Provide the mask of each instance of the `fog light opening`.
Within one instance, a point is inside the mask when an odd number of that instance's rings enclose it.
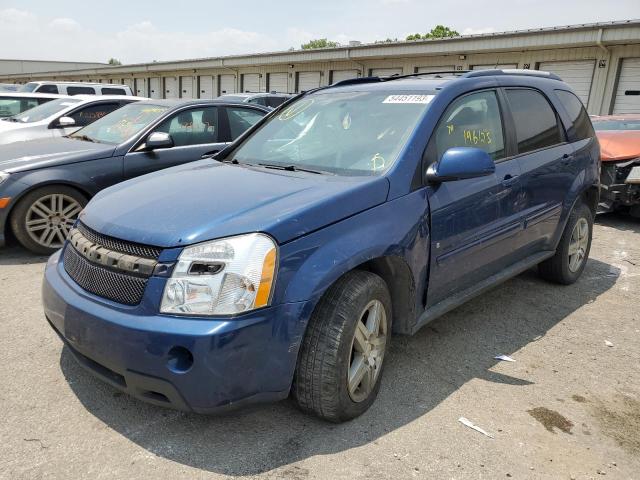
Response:
[[[168,355],[167,367],[172,371],[176,373],[186,373],[192,366],[194,361],[192,353],[187,348],[179,346],[174,346],[169,350]]]

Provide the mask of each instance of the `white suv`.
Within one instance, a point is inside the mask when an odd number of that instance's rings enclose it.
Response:
[[[72,96],[75,95],[126,95],[131,96],[133,94],[129,86],[118,84],[109,84],[78,82],[65,82],[40,81],[36,82],[30,82],[22,86],[19,91],[26,92],[52,93]]]

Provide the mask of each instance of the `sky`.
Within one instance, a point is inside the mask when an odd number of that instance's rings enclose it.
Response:
[[[523,29],[617,20],[640,19],[640,0],[496,0],[492,1],[468,0],[431,1],[425,0],[342,0],[290,1],[229,0],[149,1],[145,0],[23,1],[0,0],[0,58],[106,62],[111,56],[125,63],[147,62],[285,50],[315,38],[326,38],[343,44],[351,40],[371,42],[388,38],[404,39],[410,33],[425,33],[438,24],[443,24],[463,34],[488,33]]]

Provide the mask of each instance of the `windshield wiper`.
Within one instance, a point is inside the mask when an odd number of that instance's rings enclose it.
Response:
[[[96,140],[95,140],[90,137],[86,135],[75,135],[71,136],[71,135],[67,137],[70,138],[77,139],[81,140],[86,141],[93,143],[96,143]]]
[[[258,165],[266,168],[297,172],[298,171],[316,174],[325,174],[334,175],[331,173],[326,171],[316,170],[300,167],[291,164],[289,165],[270,164],[264,163],[258,163]]]

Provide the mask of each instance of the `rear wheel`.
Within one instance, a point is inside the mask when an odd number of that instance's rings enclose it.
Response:
[[[320,302],[310,321],[300,352],[292,390],[294,399],[300,408],[333,422],[340,422],[352,419],[364,413],[374,401],[379,390],[385,355],[391,332],[391,299],[385,282],[375,274],[363,271],[353,271],[340,278],[328,291]]]
[[[592,239],[593,223],[593,217],[590,209],[584,204],[578,204],[571,213],[559,244],[554,256],[539,265],[539,272],[542,277],[548,280],[565,285],[572,284],[579,278],[587,263]]]
[[[11,225],[14,235],[24,247],[38,254],[50,254],[61,248],[68,234],[78,215],[87,202],[86,197],[76,190],[70,187],[57,185],[39,188],[27,194],[17,205],[11,215]]]

